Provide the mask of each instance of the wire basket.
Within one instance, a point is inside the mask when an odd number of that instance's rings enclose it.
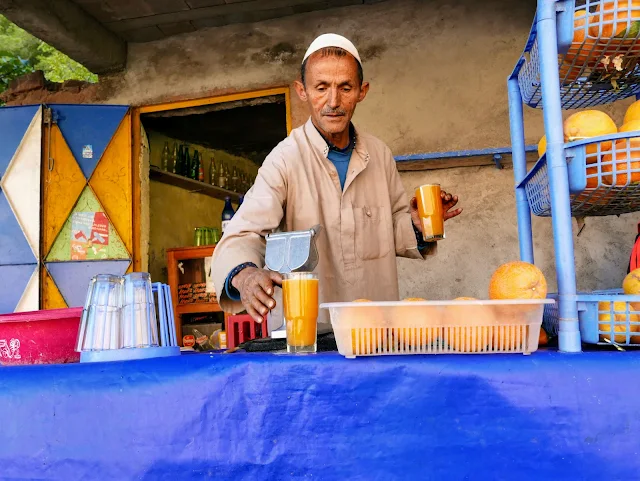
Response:
[[[558,2],[557,36],[558,40],[558,63],[561,91],[561,104],[564,109],[581,108],[605,104],[636,95],[640,90],[640,4],[623,0],[565,0]],[[523,54],[511,77],[518,77],[524,103],[535,108],[542,108],[542,91],[540,75],[540,55],[535,18]]]
[[[523,300],[481,301],[472,301],[366,302],[323,303],[320,307],[329,309],[333,329],[339,353],[348,358],[361,356],[400,355],[419,354],[518,353],[529,354],[537,350],[544,305],[554,301],[546,300]]]
[[[627,132],[592,138],[566,144],[565,151],[568,169],[571,210],[574,217],[617,215],[640,211],[640,132]],[[542,156],[519,185],[525,187],[530,208],[535,215],[545,217],[551,216],[551,199],[546,155]]]
[[[624,295],[623,290],[609,290],[595,291],[591,293],[581,293],[577,295],[579,323],[582,342],[590,344],[628,346],[640,346],[640,295]],[[546,331],[550,334],[556,335],[559,327],[559,315],[557,307],[558,294],[549,294],[548,298],[557,302],[545,306],[543,320],[543,325]]]

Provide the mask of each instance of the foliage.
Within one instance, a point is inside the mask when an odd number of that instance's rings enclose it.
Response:
[[[5,17],[0,14],[0,93],[6,89],[10,81],[24,74],[37,70],[43,70],[46,78],[51,81],[58,82],[73,79],[96,82],[99,78],[80,64],[27,32],[11,22]]]

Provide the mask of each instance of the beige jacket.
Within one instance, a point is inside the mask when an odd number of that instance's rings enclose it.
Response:
[[[255,183],[246,195],[243,203],[229,224],[213,255],[212,272],[219,303],[226,312],[236,313],[243,310],[241,303],[230,300],[224,289],[225,280],[231,270],[241,263],[251,262],[264,267],[265,236],[275,230],[284,231],[307,230],[319,223],[324,228],[318,238],[319,263],[316,268],[319,278],[320,302],[351,301],[360,298],[375,300],[398,300],[399,294],[395,256],[422,259],[412,225],[407,195],[401,182],[391,151],[383,142],[361,131],[356,131],[356,141],[343,191],[335,167],[327,157],[329,146],[310,121],[296,129],[270,153],[259,170]],[[329,322],[328,313],[321,309],[319,322]]]

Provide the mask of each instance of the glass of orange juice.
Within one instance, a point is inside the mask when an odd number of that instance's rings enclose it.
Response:
[[[415,196],[417,200],[418,208],[418,212],[421,219],[424,242],[434,242],[445,238],[444,229],[444,215],[441,194],[441,189],[439,184],[425,184],[416,189]]]
[[[305,272],[284,273],[282,286],[284,315],[287,332],[287,350],[291,353],[315,353],[317,348],[317,322],[319,306],[318,299],[319,281],[316,274]]]

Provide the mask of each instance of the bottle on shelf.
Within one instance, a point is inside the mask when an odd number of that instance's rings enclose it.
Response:
[[[237,192],[241,191],[240,190],[238,170],[236,166],[234,166],[232,172],[230,186],[230,190]]]
[[[178,158],[178,163],[177,174],[179,175],[183,175],[184,165],[184,147],[183,145],[179,145]]]
[[[189,149],[187,145],[185,145],[184,152],[184,166],[183,173],[182,175],[189,178],[191,173],[191,169],[192,163],[191,158],[189,153]]]
[[[227,188],[227,171],[224,162],[220,162],[220,170],[217,183],[218,187],[225,189]]]
[[[198,181],[203,182],[204,182],[204,168],[203,163],[204,165],[204,161],[203,156],[199,155],[198,172]]]
[[[225,199],[225,204],[222,213],[222,220],[221,225],[222,229],[222,233],[224,236],[225,229],[229,222],[232,218],[235,213],[231,203],[231,199],[228,195]]]
[[[164,146],[161,157],[161,168],[164,172],[169,170],[169,162],[170,156],[169,145],[168,141],[165,141]]]
[[[178,161],[178,149],[177,142],[174,142],[173,146],[173,150],[171,159],[172,167],[172,173],[176,174],[177,173]]]
[[[244,200],[244,195],[240,195],[239,198],[238,207],[238,211],[239,209],[242,204]]]
[[[200,167],[199,162],[199,153],[196,149],[194,151],[191,163],[190,173],[189,177],[193,180],[198,180],[199,176],[199,171]]]
[[[209,182],[212,186],[217,184],[218,170],[216,165],[214,156],[212,155],[211,160],[210,158],[209,173]]]

